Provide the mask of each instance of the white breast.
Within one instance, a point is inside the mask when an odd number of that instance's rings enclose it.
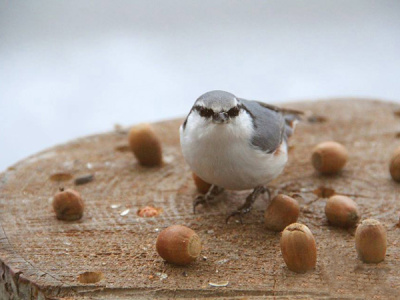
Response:
[[[231,122],[227,124],[215,124],[206,120],[195,114],[191,114],[188,119],[185,130],[181,126],[180,133],[182,151],[185,159],[193,171],[204,180],[208,182],[228,189],[239,190],[250,189],[260,185],[264,185],[278,176],[282,171],[287,161],[287,146],[284,141],[276,152],[269,154],[254,148],[250,143],[253,129],[252,121],[249,115],[242,111],[240,115]]]

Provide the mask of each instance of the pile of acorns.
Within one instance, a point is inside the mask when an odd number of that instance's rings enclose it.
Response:
[[[306,225],[297,222],[300,211],[298,201],[286,195],[279,194],[271,200],[265,212],[265,224],[268,229],[278,232],[282,231],[280,243],[283,259],[290,270],[302,273],[315,268],[317,257],[316,243],[313,234]],[[180,225],[173,225],[163,230],[157,238],[156,247],[157,251],[162,258],[171,263],[181,265],[185,265],[195,260],[200,254],[202,246],[199,236],[190,228]],[[356,229],[355,238],[355,246],[360,259],[368,263],[377,263],[384,260],[386,252],[386,229],[376,220],[368,219],[361,222]],[[162,166],[162,147],[159,139],[150,125],[142,124],[132,128],[129,134],[129,142],[130,148],[141,165],[148,167]],[[330,141],[319,144],[313,149],[311,160],[312,164],[317,171],[325,175],[337,174],[344,166],[349,158],[346,148],[339,143]],[[356,203],[348,197],[341,195],[332,195],[326,203],[325,213],[330,225],[348,228],[357,225],[360,219],[360,214]],[[81,197],[75,190],[62,190],[54,196],[53,207],[59,220],[76,220],[82,217],[84,207]],[[400,181],[400,148],[393,154],[390,164],[390,174],[394,180]],[[199,193],[206,193],[210,187],[209,183],[205,182],[195,174],[192,175]],[[147,207],[145,213],[138,215],[155,216],[152,211],[149,215]]]

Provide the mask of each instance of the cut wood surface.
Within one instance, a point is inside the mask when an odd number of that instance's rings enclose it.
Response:
[[[184,161],[180,150],[178,129],[182,120],[167,121],[154,124],[155,131],[161,137],[164,154],[164,166],[157,168],[140,167],[131,152],[127,151],[127,133],[117,131],[83,138],[55,147],[30,157],[9,168],[0,175],[0,299],[73,299],[192,298],[196,297],[264,299],[269,298],[375,298],[380,299],[397,298],[400,294],[400,230],[398,226],[400,184],[391,180],[388,165],[392,151],[399,145],[400,106],[392,103],[367,100],[348,99],[287,104],[283,106],[302,110],[308,113],[290,141],[289,161],[283,173],[269,185],[273,194],[284,193],[297,198],[301,208],[299,222],[307,225],[314,234],[318,252],[316,269],[305,274],[296,274],[287,269],[280,251],[280,233],[268,231],[264,226],[263,215],[267,202],[266,198],[258,198],[252,211],[244,217],[244,225],[232,220],[229,224],[225,224],[225,217],[242,203],[249,191],[226,191],[215,204],[198,208],[194,215],[191,202],[197,194],[190,169]],[[354,238],[355,228],[347,230],[329,226],[324,213],[326,198],[332,191],[352,198],[359,206],[363,219],[374,218],[385,224],[388,234],[388,247],[385,261],[378,264],[364,264],[357,257]],[[155,242],[159,231],[173,224],[183,224],[195,230],[203,241],[203,250],[199,259],[187,267],[178,267],[164,262],[156,253]],[[334,140],[343,144],[349,151],[349,161],[341,173],[334,176],[322,176],[315,172],[310,162],[311,150],[318,142]],[[56,220],[50,201],[60,187],[73,188],[80,192],[86,206],[82,220],[70,222]],[[144,218],[137,215],[137,210],[148,205],[159,208],[161,212],[157,217]],[[93,173],[95,178],[86,184],[74,186],[74,179]],[[226,283],[226,287],[215,287],[209,283]]]

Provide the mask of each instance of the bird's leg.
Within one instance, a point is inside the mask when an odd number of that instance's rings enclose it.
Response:
[[[271,200],[271,193],[269,188],[263,187],[265,189],[260,193],[264,194],[266,191],[268,194],[268,201]]]
[[[228,223],[229,219],[234,216],[239,215],[240,222],[243,223],[242,218],[243,215],[248,213],[251,209],[253,204],[259,195],[264,193],[267,192],[270,199],[271,195],[269,189],[263,186],[257,186],[247,197],[245,203],[241,206],[235,211],[230,214],[226,219],[226,223]]]
[[[213,200],[213,199],[224,191],[224,188],[215,185],[211,185],[211,186],[206,194],[202,195],[198,195],[194,200],[193,203],[193,213],[195,214],[196,207],[200,204],[202,204],[203,205],[208,203]]]

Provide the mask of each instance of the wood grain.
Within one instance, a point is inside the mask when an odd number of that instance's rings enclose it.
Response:
[[[314,117],[299,124],[291,141],[289,163],[280,177],[270,184],[273,193],[295,194],[301,208],[299,221],[309,226],[316,239],[318,254],[316,270],[303,274],[296,274],[288,270],[281,255],[279,245],[280,234],[268,231],[262,223],[267,199],[258,199],[252,212],[245,216],[243,225],[236,222],[225,224],[226,215],[243,202],[248,191],[224,193],[218,202],[207,207],[199,207],[196,216],[192,212],[192,201],[196,193],[191,173],[180,152],[178,130],[182,119],[153,124],[162,140],[165,164],[159,168],[142,168],[127,149],[127,136],[119,131],[82,138],[47,150],[23,160],[0,175],[0,299],[64,299],[87,298],[102,299],[219,297],[224,298],[329,298],[396,298],[400,293],[400,238],[398,226],[400,185],[391,180],[388,165],[391,153],[400,143],[397,133],[400,127],[399,104],[367,100],[348,99],[326,101],[295,103],[284,106],[305,111]],[[354,229],[345,230],[329,226],[324,215],[325,198],[319,197],[322,186],[355,199],[360,208],[362,219],[375,218],[382,222],[388,230],[388,249],[385,261],[379,264],[364,264],[357,258],[354,242]],[[172,224],[184,224],[197,232],[202,239],[204,247],[201,258],[187,267],[178,267],[165,263],[155,252],[155,242],[159,231]],[[349,162],[339,175],[327,177],[315,173],[310,162],[311,150],[318,142],[334,140],[344,144],[349,151]],[[85,202],[86,209],[83,219],[73,222],[58,221],[51,208],[51,199],[60,186],[79,190]],[[79,282],[78,276],[85,272],[103,272],[104,279],[96,283],[88,284]],[[136,211],[148,204],[163,210],[158,217],[144,218],[137,216]],[[94,173],[94,181],[74,187],[74,178]],[[69,173],[73,178],[58,182],[49,178],[57,172]],[[212,287],[208,283],[229,281],[228,287]],[[121,215],[128,208],[128,214]]]

